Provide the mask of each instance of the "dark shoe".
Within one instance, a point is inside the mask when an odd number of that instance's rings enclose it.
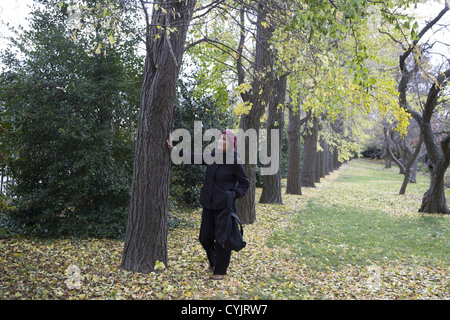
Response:
[[[225,276],[226,275],[222,275],[214,274],[210,276],[210,279],[215,280],[223,280]]]
[[[209,273],[210,273],[214,272],[215,267],[213,266],[209,266],[206,271]]]

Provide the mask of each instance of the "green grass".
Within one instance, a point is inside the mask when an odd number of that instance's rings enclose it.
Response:
[[[418,265],[450,265],[450,216],[430,215],[417,213],[421,197],[428,184],[428,177],[420,175],[417,184],[409,184],[406,196],[397,195],[403,177],[397,174],[397,169],[386,170],[372,162],[355,161],[343,168],[338,178],[321,190],[316,197],[309,201],[305,209],[298,212],[290,229],[276,232],[269,244],[284,243],[308,266],[321,269],[338,269],[346,265],[370,265],[387,261],[397,260],[402,263]]]

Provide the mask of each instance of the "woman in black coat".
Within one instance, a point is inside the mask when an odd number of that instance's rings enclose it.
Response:
[[[227,204],[228,191],[232,191],[235,199],[245,195],[250,185],[249,180],[239,159],[236,150],[237,138],[229,129],[222,131],[222,138],[218,143],[218,150],[222,155],[223,159],[222,163],[216,163],[208,164],[202,159],[202,164],[207,165],[204,182],[200,196],[200,202],[203,209],[199,240],[205,250],[210,265],[207,272],[212,272],[211,279],[220,280],[225,277],[232,252],[223,248],[215,242],[215,232],[217,217],[222,210],[226,208]],[[168,148],[171,150],[177,151],[172,145],[171,134],[167,140]],[[213,151],[212,156],[221,156]],[[195,154],[191,153],[192,164]],[[178,150],[182,157],[183,150]]]

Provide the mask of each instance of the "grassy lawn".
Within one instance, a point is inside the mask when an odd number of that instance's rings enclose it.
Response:
[[[398,169],[385,169],[381,166],[375,166],[373,162],[353,161],[344,168],[338,178],[313,199],[309,200],[306,208],[298,212],[293,220],[293,227],[288,231],[276,232],[270,243],[275,243],[283,241],[289,245],[298,257],[308,265],[314,268],[340,268],[348,264],[357,265],[367,265],[395,260],[408,264],[443,266],[450,266],[450,218],[445,216],[422,214],[417,212],[423,192],[428,187],[428,176],[418,175],[418,183],[408,185],[407,195],[398,195],[402,176],[396,174]]]
[[[201,210],[172,213],[181,223],[169,231],[168,240],[169,266],[161,273],[139,274],[119,269],[123,245],[122,241],[99,239],[58,239],[50,240],[19,238],[0,239],[0,299],[313,299],[450,299],[450,217],[417,213],[422,197],[428,186],[428,177],[418,174],[418,184],[409,184],[406,195],[398,195],[402,179],[395,169],[384,169],[382,163],[355,159],[323,179],[317,188],[303,188],[301,197],[283,194],[283,205],[257,205],[257,222],[244,227],[244,237],[248,244],[240,253],[233,253],[228,274],[224,281],[211,281],[206,271],[207,261],[198,239]],[[78,283],[71,283],[75,275],[76,270]],[[261,190],[257,188],[257,200]]]

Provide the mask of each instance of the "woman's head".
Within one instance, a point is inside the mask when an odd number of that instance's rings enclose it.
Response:
[[[218,146],[220,150],[224,152],[236,150],[237,141],[237,137],[232,131],[228,130],[223,130],[222,132],[222,136],[218,143]]]

